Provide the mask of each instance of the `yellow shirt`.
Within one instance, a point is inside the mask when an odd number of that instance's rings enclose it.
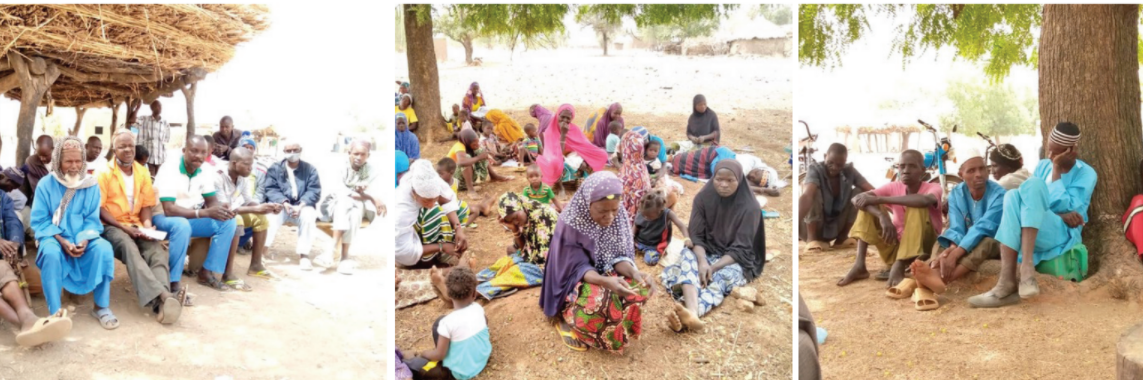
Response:
[[[131,225],[143,225],[139,217],[142,209],[154,207],[157,203],[148,169],[140,164],[133,162],[133,195],[134,203],[133,207],[129,204],[127,195],[125,191],[124,177],[114,158],[107,163],[106,168],[97,172],[97,180],[101,193],[101,207],[109,212],[115,220],[122,224]]]
[[[409,123],[414,123],[418,121],[416,114],[412,106],[404,110],[400,110],[400,106],[395,106],[395,113],[402,113],[406,115]]]
[[[455,161],[458,161],[457,154],[459,152],[466,152],[465,145],[460,142],[456,142],[450,149],[447,154],[447,156]]]

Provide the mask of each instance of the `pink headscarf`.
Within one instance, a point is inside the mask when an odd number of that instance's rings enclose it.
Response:
[[[574,107],[569,104],[562,104],[553,115],[547,129],[543,134],[544,153],[536,160],[543,173],[542,181],[547,185],[555,185],[562,176],[564,168],[564,157],[560,142],[559,115],[565,110],[571,111],[574,120]],[[596,146],[586,138],[579,126],[569,123],[565,144],[567,148],[577,153],[595,171],[602,170],[607,162],[607,155],[606,151]]]

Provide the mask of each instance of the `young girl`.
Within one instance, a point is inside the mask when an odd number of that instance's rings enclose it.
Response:
[[[462,129],[458,134],[459,141],[452,146],[447,154],[457,165],[455,176],[459,177],[458,190],[469,192],[467,198],[476,199],[473,195],[472,190],[480,191],[476,184],[490,179],[494,181],[509,181],[515,177],[509,176],[501,176],[490,168],[491,156],[481,148],[478,134],[473,129]]]
[[[671,223],[675,225],[686,239],[684,243],[687,248],[693,248],[693,244],[689,238],[686,227],[676,214],[666,207],[666,196],[663,190],[656,189],[648,192],[640,201],[640,211],[635,220],[634,237],[636,249],[644,253],[644,260],[647,265],[656,266],[672,237]]]
[[[477,280],[471,269],[459,265],[450,271],[445,281],[448,296],[453,304],[453,311],[437,319],[432,326],[432,334],[435,347],[404,361],[414,372],[416,378],[427,379],[470,379],[479,375],[486,366],[492,350],[484,309],[475,301]]]

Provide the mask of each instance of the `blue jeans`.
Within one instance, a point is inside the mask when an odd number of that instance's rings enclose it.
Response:
[[[208,218],[187,219],[180,217],[167,217],[163,215],[155,215],[152,219],[154,226],[159,230],[166,232],[170,245],[170,260],[171,282],[180,282],[191,238],[211,238],[211,244],[206,258],[203,264],[203,268],[211,272],[218,273],[224,272],[231,245],[237,228],[236,219],[221,221]]]

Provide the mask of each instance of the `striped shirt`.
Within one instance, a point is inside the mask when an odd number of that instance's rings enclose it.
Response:
[[[138,140],[140,145],[146,147],[150,154],[147,163],[160,166],[165,162],[166,156],[166,145],[170,140],[170,127],[167,120],[163,119],[156,120],[150,116],[139,117],[137,121],[139,128]]]

